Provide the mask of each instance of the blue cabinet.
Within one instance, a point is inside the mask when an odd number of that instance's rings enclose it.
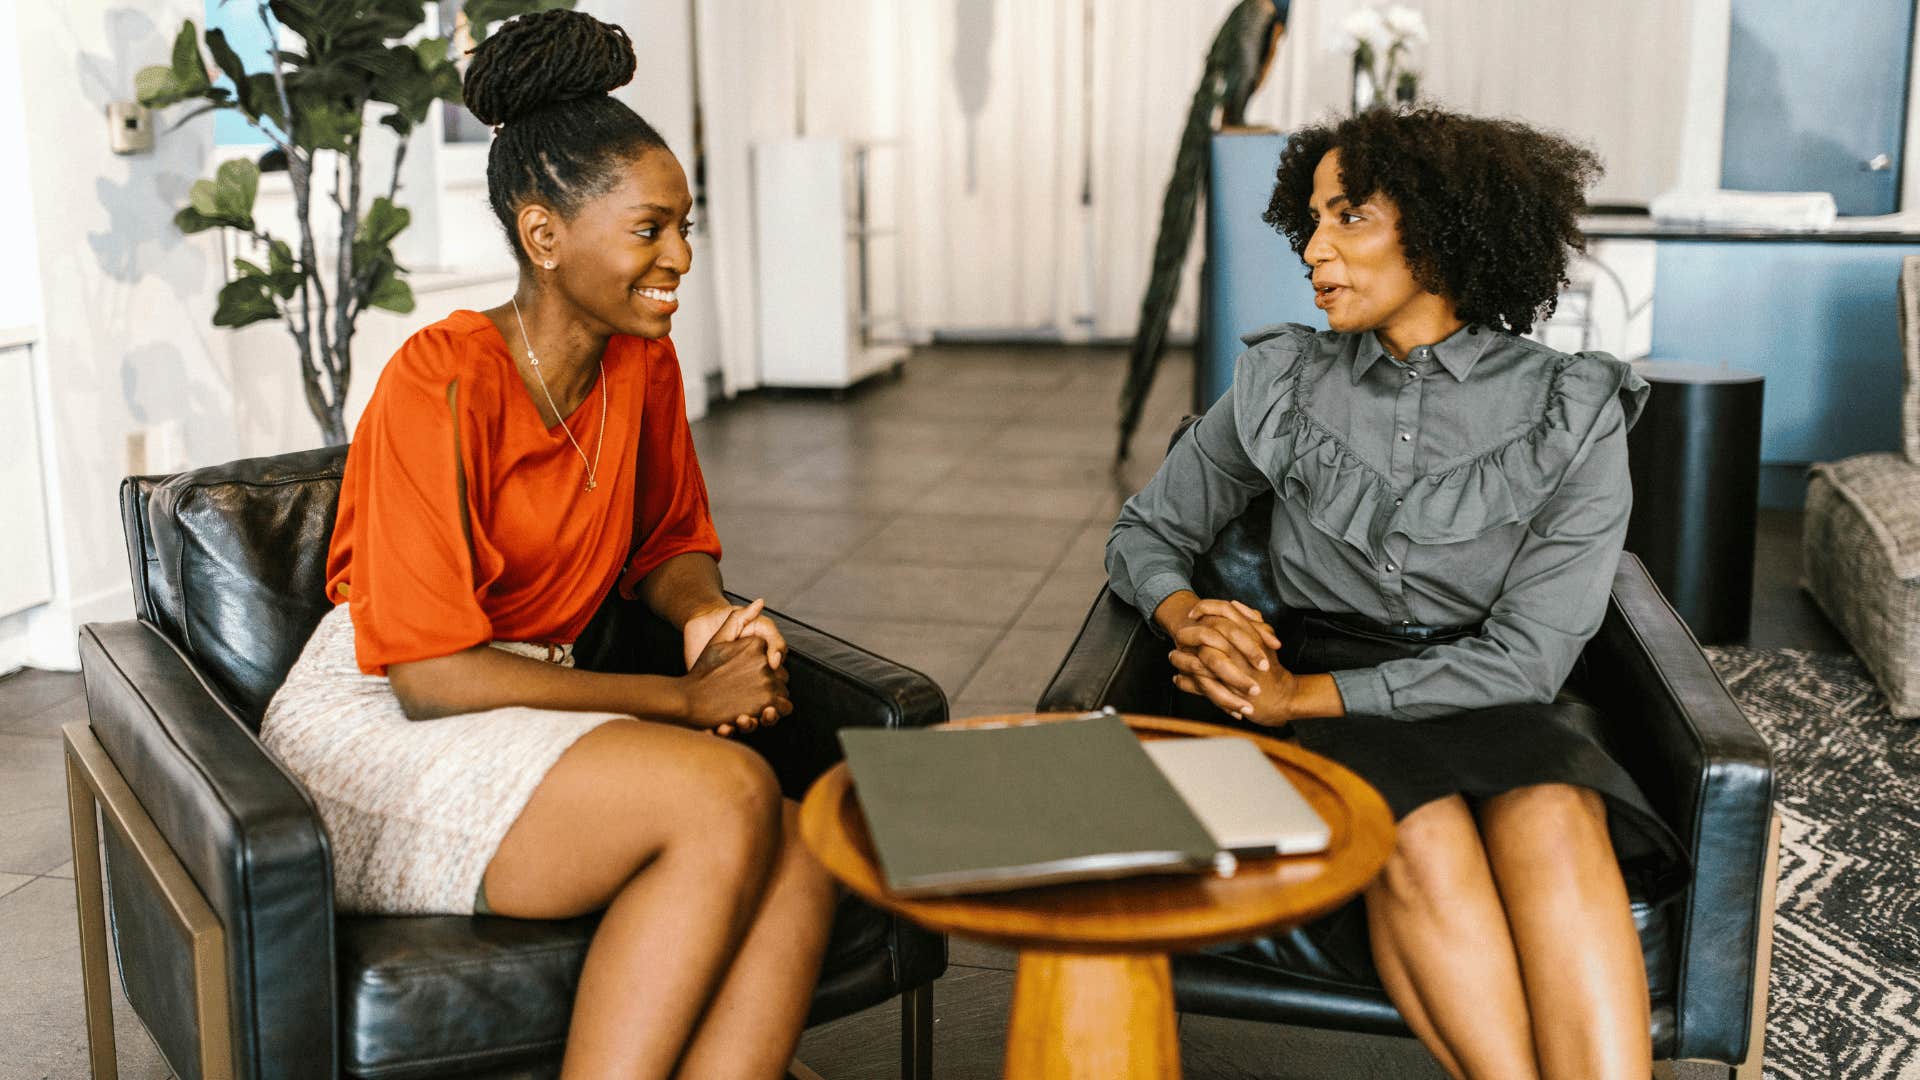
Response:
[[[1201,412],[1230,387],[1235,359],[1244,349],[1239,335],[1278,322],[1297,322],[1325,329],[1326,319],[1315,305],[1305,266],[1282,235],[1262,220],[1271,198],[1279,156],[1287,141],[1283,134],[1216,134],[1211,141],[1205,239],[1207,258],[1203,282],[1202,328],[1195,370],[1195,408]]]

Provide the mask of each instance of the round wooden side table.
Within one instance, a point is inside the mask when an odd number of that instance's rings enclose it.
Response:
[[[1129,714],[1123,717],[1141,739],[1227,735],[1250,739],[1291,780],[1331,827],[1331,844],[1324,853],[1242,861],[1235,875],[1158,875],[946,898],[900,898],[887,892],[844,762],[821,776],[806,795],[801,812],[802,836],[823,865],[850,889],[874,904],[934,930],[1019,948],[1004,1075],[1010,1080],[1179,1077],[1179,1053],[1168,955],[1283,930],[1330,912],[1358,894],[1381,869],[1395,842],[1392,817],[1380,794],[1346,768],[1290,743],[1210,724]],[[1063,715],[972,717],[948,726],[977,727],[1068,719]]]

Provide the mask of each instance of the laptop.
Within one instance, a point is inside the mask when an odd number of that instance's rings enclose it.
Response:
[[[1235,737],[1163,738],[1141,744],[1221,849],[1239,858],[1310,853],[1326,850],[1330,843],[1330,828],[1288,779],[1252,741]]]

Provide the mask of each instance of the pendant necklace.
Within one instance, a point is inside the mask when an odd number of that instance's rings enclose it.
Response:
[[[599,363],[599,382],[601,391],[602,407],[595,454],[590,461],[561,414],[540,371],[540,363],[531,345],[524,322],[517,305],[517,298],[510,298],[530,364],[545,395],[564,432],[586,467],[585,491],[592,492],[597,486],[597,470],[604,442],[607,410],[607,392],[604,374],[604,352]]]

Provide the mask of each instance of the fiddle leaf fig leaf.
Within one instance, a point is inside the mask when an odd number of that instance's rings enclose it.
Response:
[[[414,310],[415,300],[411,289],[407,282],[394,274],[392,269],[388,269],[377,279],[369,290],[367,302],[370,307],[405,314]]]
[[[211,86],[204,60],[199,51],[197,25],[191,20],[187,20],[174,41],[171,58],[171,72],[178,88],[185,91],[197,92]]]
[[[410,224],[410,212],[383,196],[376,196],[361,222],[355,240],[384,248]]]
[[[280,312],[265,274],[244,273],[223,287],[219,293],[213,321],[216,326],[236,328],[279,317]]]
[[[217,169],[215,182],[218,204],[223,211],[233,216],[245,218],[250,222],[259,184],[259,170],[257,164],[245,159],[234,159],[223,162]]]
[[[211,28],[206,35],[207,48],[220,72],[233,82],[233,98],[243,112],[251,119],[257,119],[260,115],[260,108],[255,102],[254,85],[247,73],[243,63],[227,41],[224,31]]]

